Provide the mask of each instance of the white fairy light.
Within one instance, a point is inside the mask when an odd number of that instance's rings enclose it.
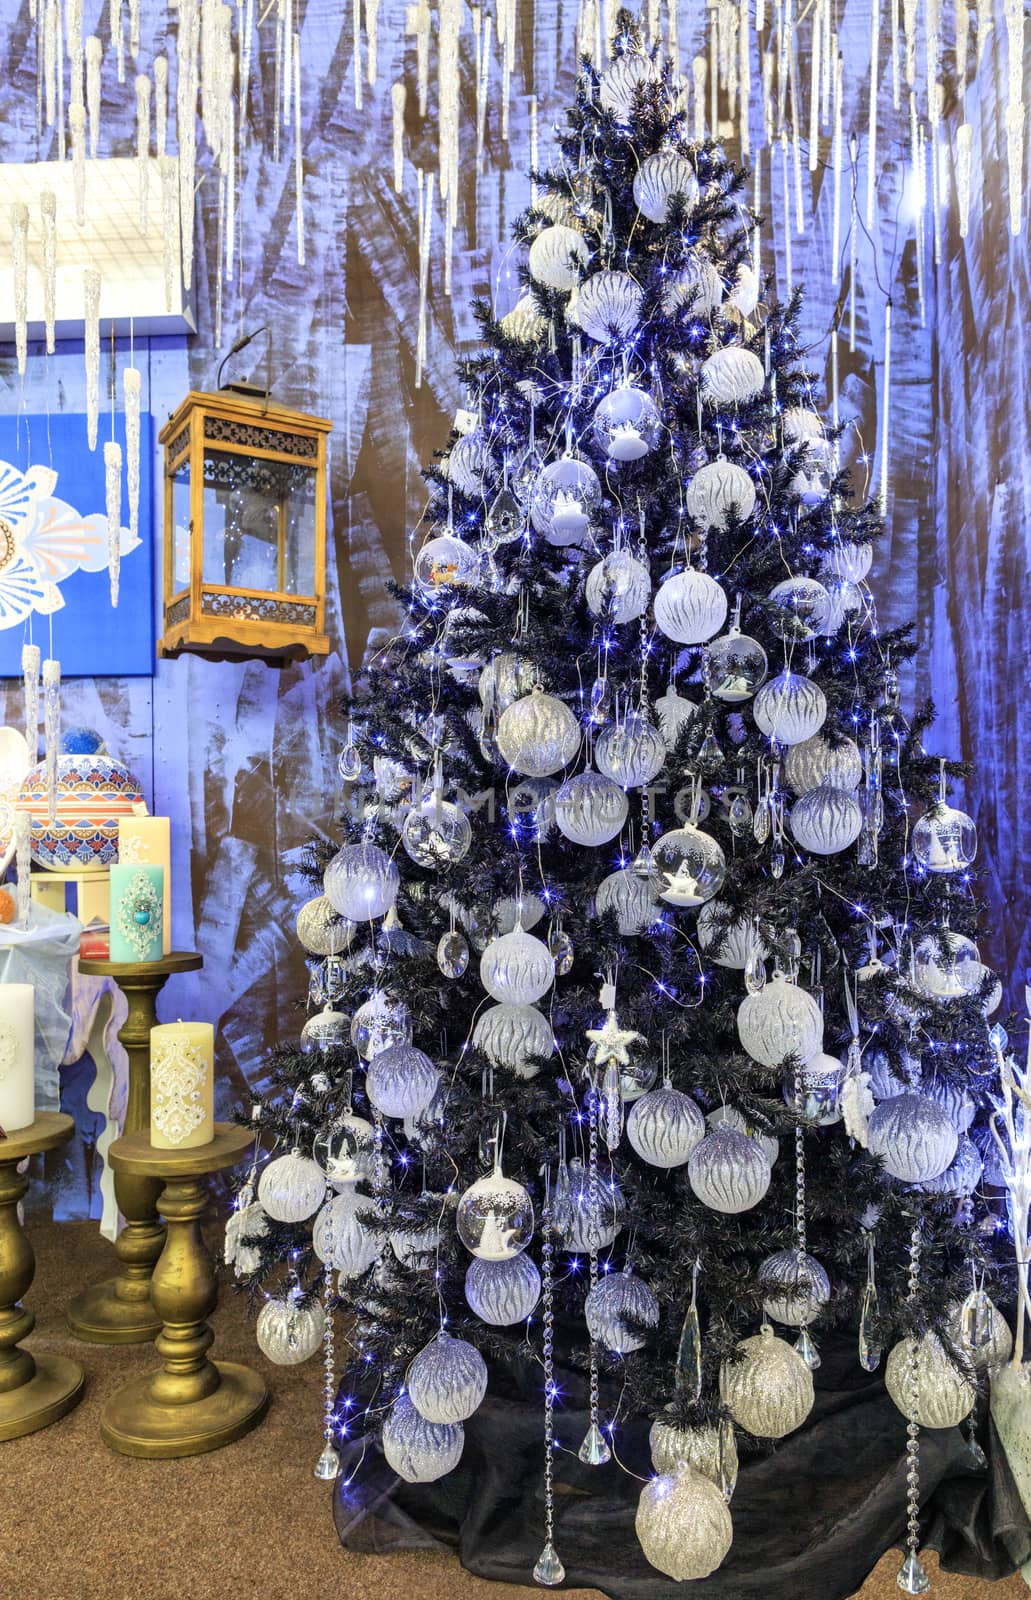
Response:
[[[244,0],[244,3],[238,41],[240,82],[239,93],[238,137],[241,151],[245,148],[247,132],[247,115],[254,20],[254,0]]]
[[[121,481],[122,454],[120,445],[115,439],[104,442],[103,451],[105,474],[105,496],[107,520],[109,578],[111,606],[118,607],[120,577]]]
[[[905,79],[907,86],[911,89],[915,87],[917,72],[917,22],[918,0],[903,0],[903,21],[905,44]]]
[[[796,230],[801,235],[805,230],[805,220],[802,169],[799,132],[797,122],[793,122],[791,130],[792,164],[794,183]]]
[[[125,421],[126,449],[126,479],[130,535],[134,543],[138,537],[140,488],[140,425],[141,403],[141,375],[138,369],[130,366],[123,370],[123,398]]]
[[[40,194],[41,226],[43,253],[43,290],[46,354],[53,354],[55,349],[56,283],[56,225],[57,205],[56,196],[52,190],[46,189]]]
[[[679,9],[678,0],[670,0],[667,19],[667,44],[669,60],[671,65],[674,81],[678,81],[681,75],[679,21]],[[762,6],[762,0],[757,0],[757,5]]]
[[[901,84],[899,54],[899,0],[888,0],[890,13],[890,46],[892,94],[892,102],[894,110],[899,110],[901,103]],[[960,4],[966,0],[959,0]]]
[[[140,53],[140,0],[128,0],[129,46],[129,52],[135,65]]]
[[[849,323],[849,350],[854,353],[856,346],[857,270],[858,258],[858,140],[854,131],[850,136],[850,220],[849,243],[849,266],[850,276],[848,301]]]
[[[137,110],[136,133],[136,152],[138,168],[138,199],[140,232],[146,232],[148,222],[149,196],[150,103],[151,99],[151,86],[149,77],[145,74],[138,74],[136,78],[136,102]]]
[[[31,865],[31,852],[32,830],[31,817],[27,811],[17,810],[14,815],[14,834],[17,877],[17,918],[19,925],[27,927],[30,913]]]
[[[790,298],[793,287],[791,200],[791,188],[788,135],[786,127],[781,130],[780,141],[782,164],[783,196],[783,223],[786,289],[786,298]]]
[[[25,202],[13,202],[10,207],[14,310],[15,314],[15,335],[18,374],[24,378],[27,356],[27,302],[29,213]]]
[[[86,376],[87,428],[88,444],[91,451],[96,449],[99,412],[99,382],[100,348],[99,309],[101,286],[101,274],[96,268],[85,268],[83,275],[84,297],[84,349]]]
[[[393,83],[391,91],[392,109],[394,188],[398,195],[403,194],[404,164],[404,139],[406,96],[406,87],[402,79]]]

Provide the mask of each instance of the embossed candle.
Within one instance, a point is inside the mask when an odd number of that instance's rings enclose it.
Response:
[[[214,1067],[214,1028],[209,1022],[179,1022],[154,1026],[150,1032],[151,1080],[150,1142],[153,1147],[165,1149],[190,1148],[211,1143],[214,1137],[213,1089]]]
[[[29,1126],[35,1118],[34,1086],[35,1076],[34,1045],[34,990],[31,984],[0,983],[0,1128],[12,1132]]]
[[[158,865],[130,864],[113,864],[110,870],[110,959],[115,962],[132,963],[158,961],[163,953],[163,917],[164,869]]]
[[[160,866],[164,872],[162,938],[162,950],[165,955],[171,951],[171,919],[170,822],[167,817],[135,816],[119,817],[118,826],[118,860],[120,864],[144,864]]]

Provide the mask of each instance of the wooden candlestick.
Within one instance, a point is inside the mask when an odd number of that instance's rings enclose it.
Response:
[[[46,1426],[71,1410],[82,1397],[84,1381],[81,1369],[69,1359],[49,1352],[35,1356],[18,1346],[34,1327],[35,1317],[18,1303],[34,1281],[35,1259],[31,1244],[18,1218],[18,1205],[29,1186],[29,1177],[16,1169],[26,1157],[60,1146],[70,1138],[74,1125],[71,1116],[42,1111],[31,1124],[0,1141],[0,1440],[13,1439]]]
[[[115,1194],[125,1225],[113,1247],[121,1269],[117,1276],[83,1291],[72,1301],[68,1311],[68,1323],[75,1337],[96,1343],[130,1343],[152,1341],[162,1325],[150,1302],[150,1279],[164,1242],[164,1227],[158,1215],[157,1202],[161,1189],[161,1178],[116,1170]],[[157,962],[124,964],[103,960],[80,960],[79,969],[83,974],[114,977],[126,997],[130,1014],[118,1035],[129,1059],[129,1087],[123,1133],[148,1135],[150,1123],[150,1029],[157,1024],[156,1000],[169,976],[202,968],[203,958],[197,953],[174,952]]]
[[[122,1454],[148,1458],[182,1457],[213,1451],[247,1433],[260,1422],[268,1406],[268,1393],[261,1376],[242,1364],[207,1359],[214,1336],[206,1320],[217,1304],[217,1280],[214,1266],[199,1224],[209,1202],[205,1175],[238,1164],[253,1143],[252,1130],[218,1122],[211,1143],[188,1149],[154,1149],[143,1132],[124,1137],[111,1146],[110,1159],[115,1171],[165,1183],[159,1207],[168,1224],[166,1242],[151,1281],[151,1298],[164,1326],[155,1343],[163,1364],[158,1371],[130,1381],[109,1400],[102,1413],[101,1432],[106,1443]]]

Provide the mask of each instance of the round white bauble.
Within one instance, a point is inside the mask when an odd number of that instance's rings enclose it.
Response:
[[[664,694],[655,700],[654,709],[658,719],[659,729],[668,750],[672,750],[684,728],[692,722],[698,711],[698,704],[679,694],[674,686],[670,685]]]
[[[602,880],[596,892],[595,909],[599,916],[612,912],[616,914],[619,932],[625,936],[644,933],[661,918],[662,909],[657,900],[654,887],[650,879],[641,877],[631,869],[621,869]]]
[[[620,721],[607,724],[598,735],[595,744],[594,759],[599,772],[623,789],[643,787],[652,782],[664,766],[667,754],[666,745],[657,727],[642,713],[631,711]]]
[[[604,1274],[585,1299],[584,1313],[590,1337],[614,1353],[625,1355],[645,1347],[646,1338],[626,1324],[656,1327],[659,1319],[659,1303],[647,1284],[628,1270]]]
[[[457,1466],[464,1446],[464,1431],[461,1424],[440,1424],[429,1422],[421,1416],[407,1394],[401,1394],[394,1403],[384,1421],[382,1431],[382,1448],[387,1462],[398,1475],[409,1483],[429,1483],[441,1478]]]
[[[423,544],[416,555],[414,565],[414,578],[423,589],[431,592],[448,587],[459,587],[474,583],[479,572],[479,558],[476,551],[457,536],[449,534],[432,537]]]
[[[864,598],[859,588],[852,583],[831,581],[827,586],[828,606],[826,615],[821,631],[824,636],[831,638],[836,636],[848,618],[857,616],[864,610],[865,604]]]
[[[535,1309],[541,1293],[541,1277],[530,1255],[520,1254],[512,1259],[501,1261],[474,1259],[467,1269],[465,1281],[465,1297],[470,1308],[480,1320],[492,1326],[511,1326],[526,1319]]]
[[[575,757],[581,743],[581,730],[575,715],[560,699],[536,690],[509,705],[499,718],[496,735],[497,747],[502,757],[512,769],[524,776],[537,778],[549,776],[561,770]]]
[[[532,295],[523,294],[509,312],[500,319],[501,331],[509,338],[521,343],[536,343],[547,331],[547,320],[538,309]]]
[[[937,874],[964,870],[972,864],[977,852],[977,836],[975,823],[969,815],[940,801],[916,821],[913,830],[911,842],[913,858],[928,871]]]
[[[833,745],[820,733],[810,738],[792,745],[784,758],[784,774],[788,787],[799,797],[825,785],[847,792],[855,790],[862,781],[863,771],[862,757],[856,744],[848,737]]]
[[[697,907],[717,894],[726,876],[726,858],[718,842],[691,823],[660,836],[652,852],[656,886],[661,900],[677,908]]]
[[[640,324],[642,296],[639,286],[629,273],[616,270],[602,270],[585,279],[581,284],[575,304],[568,312],[569,318],[597,343],[608,343],[627,340]]]
[[[856,543],[840,541],[834,548],[823,555],[821,564],[824,574],[840,581],[857,584],[863,581],[871,570],[873,558],[873,546],[869,541]]]
[[[768,1257],[759,1268],[758,1277],[764,1296],[763,1313],[772,1320],[786,1325],[800,1327],[808,1325],[830,1298],[830,1284],[826,1271],[815,1258],[794,1248],[788,1248]]]
[[[914,952],[913,974],[915,985],[922,993],[930,997],[947,999],[965,996],[975,991],[980,981],[981,973],[980,955],[976,944],[971,940],[946,928],[934,935],[925,935],[917,942]]]
[[[665,281],[661,291],[661,304],[664,315],[673,316],[682,306],[689,305],[691,314],[702,318],[709,317],[721,304],[724,294],[724,285],[719,273],[706,256],[694,256]]]
[[[946,1110],[923,1094],[906,1093],[883,1101],[876,1107],[870,1119],[867,1146],[873,1155],[880,1157],[887,1173],[904,1183],[922,1183],[937,1177],[952,1164],[958,1145],[957,1131]]]
[[[810,678],[786,670],[760,687],[753,702],[753,714],[756,724],[767,737],[780,744],[790,746],[812,738],[822,727],[827,715],[827,703],[822,689]]]
[[[912,1339],[905,1339],[896,1344],[888,1355],[885,1371],[885,1386],[896,1407],[910,1421],[927,1428],[938,1429],[958,1426],[971,1412],[976,1398],[976,1389],[951,1361],[938,1335],[929,1330],[917,1343]]]
[[[534,529],[558,546],[577,542],[589,529],[592,514],[601,501],[601,488],[597,476],[589,463],[573,456],[565,456],[543,468],[535,480],[531,492],[530,514]]]
[[[528,1079],[536,1076],[540,1069],[537,1060],[550,1058],[554,1054],[555,1042],[552,1026],[540,1011],[529,1005],[499,1004],[485,1010],[476,1021],[472,1037],[472,1045],[483,1052],[493,1066],[513,1071],[519,1078]]]
[[[662,1086],[644,1095],[633,1104],[627,1122],[627,1135],[630,1145],[641,1159],[653,1166],[668,1169],[684,1165],[705,1134],[705,1119],[693,1099],[672,1087]]]
[[[764,960],[768,952],[764,943],[756,938],[752,919],[744,914],[733,916],[727,904],[717,901],[709,901],[700,908],[697,923],[698,941],[704,951],[715,964],[734,970],[744,970],[754,945],[758,943],[757,955]]]
[[[738,704],[750,698],[764,681],[768,668],[767,656],[759,642],[733,628],[729,633],[713,640],[708,647],[710,691],[714,697],[730,704]]]
[[[619,122],[629,122],[633,109],[636,91],[643,84],[653,81],[656,75],[655,68],[647,56],[634,52],[618,56],[601,75],[599,90],[600,103],[605,110],[610,112]]]
[[[335,1196],[323,1205],[313,1225],[312,1246],[317,1258],[345,1279],[358,1277],[372,1266],[379,1256],[382,1242],[379,1235],[362,1225],[356,1213],[365,1203],[351,1191]]]
[[[515,701],[530,693],[534,688],[542,687],[538,665],[528,657],[512,652],[501,652],[485,665],[479,674],[478,691],[483,707],[492,707],[498,717]]]
[[[785,443],[794,446],[825,438],[824,424],[817,412],[799,407],[788,407],[783,412],[781,418]]]
[[[685,507],[692,520],[703,529],[726,530],[732,513],[741,522],[747,521],[755,508],[756,490],[752,479],[745,468],[722,457],[699,468],[690,481],[685,492]]]
[[[653,1468],[660,1475],[675,1474],[684,1467],[700,1474],[719,1487],[725,1482],[733,1484],[737,1477],[738,1461],[736,1442],[732,1427],[722,1429],[712,1426],[682,1428],[658,1418],[653,1422],[649,1434],[649,1446]]]
[[[724,1362],[720,1374],[720,1393],[734,1420],[756,1438],[782,1438],[802,1425],[813,1407],[814,1390],[812,1373],[803,1358],[785,1341],[775,1336],[768,1324],[759,1334],[740,1341],[736,1347],[742,1359]]]
[[[779,1067],[789,1055],[805,1063],[822,1048],[823,1018],[819,1006],[807,991],[781,977],[774,977],[759,992],[747,995],[738,1009],[737,1026],[740,1043],[751,1058],[769,1068]]]
[[[707,1114],[706,1121],[709,1127],[713,1129],[723,1124],[745,1134],[756,1141],[763,1152],[771,1168],[779,1157],[779,1141],[775,1136],[763,1132],[749,1121],[737,1107],[722,1105]]]
[[[263,1354],[276,1365],[295,1365],[307,1360],[321,1347],[324,1330],[324,1314],[322,1306],[317,1299],[305,1307],[293,1300],[269,1299],[259,1312],[256,1324],[256,1340]]]
[[[410,1400],[421,1416],[431,1423],[450,1424],[464,1422],[477,1410],[486,1393],[488,1378],[487,1367],[480,1352],[466,1340],[455,1338],[442,1331],[415,1356],[409,1366],[405,1381]]]
[[[726,620],[728,605],[727,595],[719,583],[708,574],[692,568],[666,579],[655,594],[654,609],[656,625],[667,638],[684,645],[695,645],[705,643],[716,635]]]
[[[741,404],[753,399],[762,392],[765,382],[765,374],[762,361],[752,352],[739,346],[729,346],[716,351],[703,362],[701,370],[701,389],[704,400],[713,405],[728,405]]]
[[[410,1044],[395,1044],[374,1056],[367,1069],[366,1092],[372,1105],[385,1116],[396,1118],[414,1117],[429,1105],[440,1083],[440,1071],[423,1051]]]
[[[688,1176],[692,1192],[703,1205],[722,1214],[738,1214],[758,1205],[767,1192],[771,1178],[771,1168],[759,1143],[722,1122],[703,1138],[693,1151],[688,1162]]]
[[[472,840],[472,829],[468,816],[460,806],[433,793],[406,814],[401,831],[401,840],[406,853],[419,866],[429,869],[457,863],[468,853]]]
[[[858,838],[862,830],[863,820],[861,808],[851,792],[824,784],[800,797],[791,809],[789,823],[791,834],[799,846],[813,854],[831,855],[849,848]]]
[[[322,1203],[326,1193],[326,1175],[314,1160],[301,1154],[300,1149],[295,1149],[270,1161],[263,1170],[259,1178],[257,1198],[270,1219],[282,1223],[299,1223],[311,1217]]]
[[[637,619],[647,608],[651,595],[651,584],[648,569],[625,550],[620,550],[605,557],[592,568],[586,579],[585,596],[588,607],[593,615],[621,624]]]
[[[442,463],[444,475],[463,494],[471,498],[483,498],[486,477],[491,465],[489,449],[481,435],[474,432],[459,437]]]
[[[598,846],[609,842],[619,834],[626,820],[629,808],[626,795],[622,787],[611,779],[589,770],[566,781],[556,794],[556,821],[560,832],[573,843],[583,846]]]
[[[633,196],[640,212],[652,222],[662,224],[666,222],[669,203],[674,196],[681,200],[688,211],[694,208],[699,198],[699,184],[692,165],[686,157],[674,151],[661,151],[645,158],[639,167],[633,182]]]
[[[350,1032],[351,1040],[361,1058],[368,1061],[393,1045],[411,1043],[412,1026],[408,1006],[383,991],[377,989],[356,1011],[352,1019]]]
[[[664,1475],[650,1479],[641,1491],[635,1521],[635,1530],[643,1553],[651,1566],[677,1582],[708,1577],[724,1560],[732,1544],[733,1530],[730,1514],[724,1495],[706,1476],[686,1468],[673,1475]]]
[[[528,1005],[543,996],[552,985],[555,974],[555,962],[546,944],[518,926],[512,932],[490,941],[484,951],[480,963],[480,979],[488,994],[498,1002],[516,1005]]]
[[[339,917],[325,894],[309,899],[302,907],[296,919],[296,930],[298,941],[309,954],[322,957],[340,954],[352,941],[354,933],[354,923]]]
[[[465,1191],[459,1202],[456,1215],[456,1227],[463,1244],[478,1259],[494,1262],[508,1261],[526,1249],[533,1235],[534,1215],[531,1197],[523,1186],[494,1172],[478,1180]]]
[[[984,1171],[984,1162],[974,1142],[965,1134],[961,1134],[958,1141],[956,1157],[943,1173],[919,1186],[927,1191],[945,1196],[961,1198],[971,1195],[981,1181]]]
[[[558,786],[550,779],[527,779],[508,787],[506,810],[513,821],[532,831],[532,837],[539,842],[549,837],[554,825],[554,798]]]
[[[795,576],[783,580],[775,585],[768,597],[775,608],[770,617],[770,624],[779,637],[786,640],[805,641],[813,639],[822,629],[828,615],[829,599],[827,589],[818,580],[804,576]]]
[[[543,229],[530,244],[528,261],[531,276],[549,288],[567,291],[577,286],[589,259],[588,247],[581,233],[563,224],[554,224]]]
[[[355,922],[361,922],[382,916],[391,909],[396,899],[400,882],[398,869],[388,854],[370,841],[366,840],[342,847],[325,868],[324,881],[325,894],[336,913]]]

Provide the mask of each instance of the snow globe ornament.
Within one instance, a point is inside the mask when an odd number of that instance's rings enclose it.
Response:
[[[912,856],[917,863],[930,873],[943,874],[967,870],[972,864],[977,854],[977,835],[975,823],[968,814],[945,803],[941,798],[930,810],[918,819],[914,826],[911,841]]]
[[[926,1095],[909,1092],[881,1102],[871,1115],[868,1133],[868,1148],[874,1156],[880,1157],[886,1171],[900,1182],[916,1184],[936,1178],[952,1164],[958,1145],[958,1133],[946,1110]]]
[[[728,608],[727,596],[720,584],[707,573],[691,568],[666,579],[657,591],[654,602],[655,623],[663,635],[680,645],[695,645],[705,643],[717,634],[726,620]]]
[[[913,973],[915,986],[928,997],[946,999],[962,997],[975,992],[981,980],[982,970],[978,948],[973,940],[944,928],[939,933],[926,935],[919,940],[914,948]]]
[[[593,469],[587,462],[572,456],[565,456],[542,469],[534,484],[530,503],[531,520],[536,531],[558,546],[576,543],[587,533],[594,513],[601,502],[601,486]]]
[[[414,1357],[408,1369],[405,1381],[409,1397],[419,1414],[431,1423],[450,1424],[464,1422],[477,1410],[486,1393],[488,1378],[487,1367],[479,1351],[466,1340],[455,1338],[442,1331]]]
[[[576,230],[564,224],[554,224],[541,230],[530,245],[528,262],[531,276],[549,288],[564,291],[573,290],[579,283],[582,271],[586,268],[589,258],[588,247],[582,235]]]
[[[311,1217],[322,1203],[326,1192],[326,1176],[316,1162],[296,1148],[272,1160],[263,1169],[258,1183],[257,1198],[270,1220],[282,1223],[299,1223]]]
[[[916,1345],[912,1339],[905,1339],[896,1344],[889,1354],[885,1370],[885,1387],[898,1410],[912,1423],[932,1429],[956,1427],[971,1413],[976,1396],[975,1388],[949,1357],[938,1335],[929,1330]],[[914,1391],[914,1354],[915,1358],[915,1396]]]
[[[436,535],[426,541],[416,555],[414,565],[415,582],[426,592],[431,594],[445,588],[465,586],[475,583],[479,569],[479,558],[476,550],[454,534]]]
[[[525,1250],[533,1235],[534,1225],[533,1205],[528,1191],[520,1184],[503,1176],[499,1165],[495,1165],[493,1172],[471,1185],[460,1198],[456,1215],[456,1228],[463,1244],[477,1259],[489,1262],[507,1262]]]
[[[535,1077],[540,1069],[540,1062],[549,1059],[554,1054],[555,1042],[552,1026],[545,1016],[533,1005],[502,1003],[489,1008],[481,1013],[474,1027],[471,1044],[483,1053],[494,1067],[509,1070],[525,1080]]]
[[[786,579],[775,585],[768,597],[773,608],[769,617],[770,625],[781,639],[798,642],[811,640],[821,632],[826,621],[829,605],[829,597],[826,588],[817,579],[801,576]]]
[[[498,722],[496,740],[499,753],[513,770],[524,776],[538,778],[550,776],[562,770],[576,756],[581,740],[580,726],[573,712],[556,697],[535,690],[507,707]]]
[[[622,787],[611,779],[591,771],[586,771],[563,783],[556,796],[556,820],[559,830],[566,838],[579,845],[593,847],[609,842],[619,834],[626,820],[629,808],[626,795]]]
[[[501,1261],[474,1259],[468,1267],[465,1280],[465,1297],[470,1308],[479,1319],[491,1326],[511,1326],[523,1321],[532,1314],[539,1300],[542,1286],[539,1272],[530,1255],[520,1254],[512,1259]]]
[[[644,1348],[647,1339],[635,1330],[636,1326],[655,1327],[659,1320],[659,1305],[649,1286],[629,1269],[603,1275],[586,1297],[584,1311],[588,1331],[592,1339],[613,1353],[625,1355]]]
[[[793,746],[787,752],[784,762],[784,776],[789,787],[798,797],[807,794],[825,784],[842,791],[851,792],[858,788],[863,776],[863,763],[858,747],[852,739],[845,738],[833,745],[820,733]]]
[[[635,1153],[648,1164],[663,1169],[670,1169],[684,1165],[705,1134],[705,1119],[693,1099],[668,1085],[664,1085],[639,1098],[633,1105],[627,1121],[627,1138]]]
[[[822,1051],[816,1052],[784,1086],[783,1095],[786,1104],[805,1122],[817,1126],[831,1126],[842,1119],[841,1092],[846,1076],[846,1066],[836,1057]]]
[[[640,52],[630,52],[618,56],[600,76],[599,95],[601,106],[623,124],[629,122],[634,106],[637,92],[642,85],[654,81],[657,72],[648,57]]]
[[[723,1362],[720,1374],[720,1395],[736,1423],[757,1438],[782,1438],[802,1425],[811,1411],[814,1401],[813,1375],[802,1356],[785,1341],[777,1337],[769,1325],[764,1325],[760,1334],[740,1341],[737,1346],[738,1360]]]
[[[721,457],[700,467],[688,484],[685,495],[685,506],[689,516],[701,528],[706,530],[714,528],[724,532],[733,514],[742,523],[752,515],[756,500],[756,490],[753,480],[744,468]]]
[[[666,222],[669,203],[675,196],[689,212],[698,203],[699,185],[693,166],[686,156],[671,150],[663,150],[647,157],[641,162],[633,182],[633,197],[641,213],[652,222],[662,224]]]
[[[626,550],[619,550],[605,557],[590,570],[585,585],[585,598],[592,615],[620,624],[635,620],[646,612],[651,596],[651,584],[648,569]]]
[[[327,1004],[323,1009],[307,1019],[302,1028],[300,1038],[300,1049],[303,1055],[346,1047],[349,1040],[350,1018]]]
[[[600,773],[622,788],[638,788],[649,784],[663,768],[667,753],[665,742],[656,726],[641,712],[629,712],[622,721],[609,724],[598,735],[595,746],[595,761]]]
[[[822,689],[811,678],[785,670],[758,689],[753,702],[753,716],[759,729],[775,743],[790,746],[811,738],[821,730],[827,715],[827,701]]]
[[[660,436],[661,422],[655,403],[647,392],[633,385],[623,385],[613,390],[600,401],[594,412],[594,432],[597,443],[611,461],[625,463],[640,460],[654,448]]]
[[[407,1394],[400,1394],[384,1420],[382,1431],[383,1452],[388,1464],[401,1478],[410,1483],[432,1483],[444,1476],[458,1465],[464,1445],[464,1431],[461,1424],[435,1424],[422,1417]]]
[[[363,1059],[370,1060],[391,1046],[411,1043],[412,1026],[408,1006],[383,991],[376,990],[356,1011],[352,1019],[350,1032],[352,1044]]]
[[[402,825],[401,838],[405,851],[416,864],[427,869],[456,864],[467,854],[472,840],[472,831],[468,816],[456,803],[445,800],[439,793],[435,792],[408,812]]]
[[[480,979],[488,994],[498,1002],[516,1005],[528,1005],[542,997],[553,984],[555,972],[554,959],[545,943],[518,925],[512,932],[490,941],[483,953],[480,963]]]
[[[698,941],[705,954],[717,965],[733,970],[744,970],[753,954],[759,960],[765,960],[768,954],[767,947],[756,935],[752,919],[745,914],[735,915],[725,903],[711,900],[700,908],[697,923]]]
[[[711,405],[734,405],[747,403],[761,393],[765,384],[765,374],[762,361],[752,352],[740,346],[727,346],[713,353],[703,362],[701,370],[701,390],[703,398]]]
[[[478,686],[479,698],[484,708],[492,708],[498,717],[515,701],[530,693],[533,689],[542,687],[539,668],[530,658],[514,652],[502,652],[494,657],[480,671]]]
[[[718,893],[726,875],[726,858],[718,842],[693,824],[689,823],[661,836],[653,848],[652,855],[656,887],[661,900],[677,908],[690,908],[700,906]]]
[[[342,847],[325,868],[324,887],[326,896],[337,913],[355,922],[362,922],[383,916],[393,905],[397,896],[400,880],[397,867],[384,850],[367,840]]]
[[[627,340],[640,324],[642,297],[641,291],[633,277],[627,272],[615,270],[602,270],[587,278],[581,283],[575,304],[567,315],[595,342],[605,344]]]
[[[352,1191],[335,1195],[323,1205],[313,1225],[312,1247],[319,1260],[346,1279],[358,1277],[372,1266],[380,1254],[381,1240],[377,1233],[367,1228],[359,1221],[358,1212],[363,1203]]]
[[[859,838],[863,823],[862,811],[853,793],[824,784],[798,798],[791,810],[789,822],[791,834],[799,846],[813,854],[824,856],[839,853],[848,848]]]
[[[310,1358],[322,1345],[324,1329],[324,1312],[319,1300],[304,1306],[292,1296],[286,1300],[269,1299],[259,1312],[256,1324],[256,1341],[263,1354],[276,1365],[297,1365]]]
[[[621,869],[602,880],[596,892],[595,907],[597,915],[601,916],[611,912],[615,914],[620,934],[626,936],[644,933],[661,919],[662,912],[651,879],[642,877],[631,869]]]
[[[715,698],[730,704],[739,704],[752,697],[766,678],[768,667],[767,656],[760,643],[735,628],[708,644],[708,658],[710,691]]]
[[[372,1105],[385,1116],[396,1118],[414,1117],[430,1104],[440,1082],[440,1072],[427,1055],[411,1043],[394,1044],[375,1056],[367,1069],[366,1092]]]
[[[731,1517],[724,1494],[718,1486],[700,1473],[686,1467],[673,1474],[655,1477],[646,1482],[640,1494],[635,1520],[635,1532],[643,1554],[652,1567],[678,1582],[706,1578],[719,1567],[731,1547],[733,1532]]]
[[[765,1196],[771,1180],[771,1167],[759,1143],[726,1123],[719,1123],[696,1147],[688,1160],[688,1178],[694,1196],[708,1208],[723,1214],[739,1214],[756,1206]]]
[[[622,1228],[625,1214],[625,1202],[619,1186],[613,1177],[599,1178],[596,1197],[592,1195],[590,1174],[579,1160],[569,1162],[568,1213],[561,1230],[566,1248],[580,1253],[599,1252],[609,1248]]]
[[[654,704],[660,732],[668,750],[673,750],[682,731],[695,719],[699,706],[694,702],[679,694],[672,683],[663,695],[657,698]]]
[[[373,1169],[374,1129],[371,1123],[352,1113],[346,1113],[322,1128],[313,1141],[313,1159],[324,1172],[326,1181],[332,1189],[340,1191],[353,1184],[370,1179]]]
[[[814,1257],[795,1248],[788,1248],[768,1257],[759,1268],[758,1279],[764,1294],[763,1313],[773,1321],[790,1326],[800,1327],[808,1325],[830,1298],[830,1284],[826,1271]]]

